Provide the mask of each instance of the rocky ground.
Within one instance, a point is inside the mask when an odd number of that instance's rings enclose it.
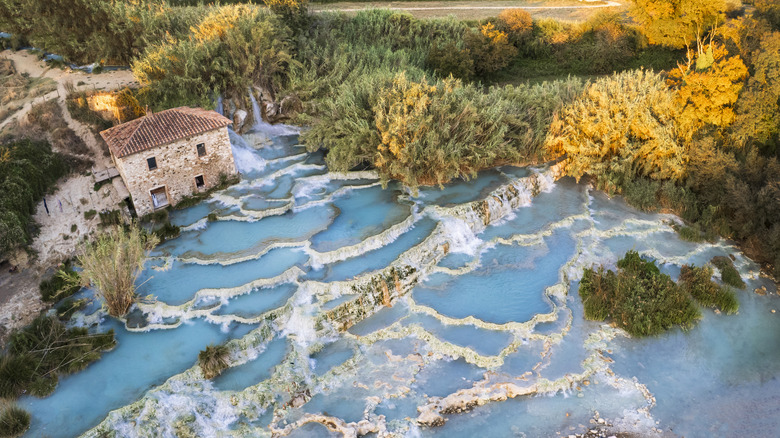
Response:
[[[599,411],[595,411],[594,416],[589,421],[589,425],[581,425],[577,428],[571,428],[580,431],[585,429],[585,432],[574,433],[571,431],[558,432],[557,436],[569,438],[639,438],[641,435],[617,431],[615,426],[605,419],[600,417]],[[666,436],[660,429],[653,429],[653,436],[662,437]]]

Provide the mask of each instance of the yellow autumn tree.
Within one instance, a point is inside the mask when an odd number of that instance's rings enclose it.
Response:
[[[675,96],[680,112],[678,119],[680,130],[688,140],[704,127],[711,126],[718,128],[724,128],[732,124],[735,119],[734,107],[749,71],[738,55],[730,56],[724,46],[712,43],[706,46],[703,51],[694,58],[696,62],[691,62],[670,73],[669,83],[677,88]]]
[[[495,72],[507,66],[512,59],[517,55],[517,50],[509,41],[508,34],[498,29],[492,22],[488,22],[480,28],[479,32],[472,31],[467,33],[464,39],[466,48],[470,53],[474,63],[474,69],[477,75],[483,75]]]
[[[587,174],[595,177],[599,186],[609,191],[617,191],[624,182],[640,176],[658,180],[666,179],[679,180],[684,176],[686,157],[685,148],[678,139],[678,131],[675,123],[676,103],[674,95],[668,88],[661,77],[651,71],[638,70],[625,72],[599,79],[588,86],[580,99],[565,107],[553,123],[545,143],[545,148],[550,157],[564,157],[564,169],[567,174],[578,179]]]
[[[727,7],[726,0],[632,0],[632,5],[630,11],[631,16],[639,25],[651,44],[658,44],[674,48],[690,47],[695,42],[700,52],[703,45],[703,41],[708,32],[723,21]]]
[[[424,77],[415,81],[402,72],[394,76],[391,81],[377,90],[372,110],[375,134],[370,136],[376,148],[372,158],[382,180],[397,179],[412,187],[437,184],[442,185],[456,178],[470,178],[476,176],[477,171],[504,163],[518,163],[531,157],[537,142],[536,136],[545,129],[553,111],[568,94],[563,83],[556,83],[549,87],[522,87],[492,88],[486,89],[451,78],[430,82]],[[364,141],[367,136],[360,136],[358,141]],[[578,86],[570,92],[576,94]]]
[[[763,36],[760,41],[759,49],[755,51],[752,57],[752,67],[753,73],[739,99],[737,106],[736,122],[734,126],[734,135],[738,144],[743,145],[752,139],[760,143],[765,144],[773,140],[777,142],[780,137],[780,32],[776,31]]]
[[[408,150],[409,144],[417,141],[424,136],[426,131],[431,129],[427,115],[434,93],[438,90],[434,85],[428,85],[426,81],[418,82],[409,81],[403,73],[393,79],[393,86],[387,89],[380,95],[377,107],[385,110],[375,111],[376,117],[376,126],[380,133],[381,143],[378,147],[379,152],[375,164],[380,169],[386,167],[390,161],[400,161],[402,165],[410,164]]]
[[[516,8],[505,9],[500,12],[498,16],[498,27],[507,33],[510,41],[515,46],[519,46],[528,42],[531,36],[533,28],[533,22],[530,14],[526,10]]]

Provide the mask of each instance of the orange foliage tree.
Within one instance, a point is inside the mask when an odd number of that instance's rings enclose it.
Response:
[[[764,36],[761,40],[759,48],[752,56],[752,65],[753,74],[748,81],[745,89],[742,93],[737,104],[737,115],[734,130],[734,134],[739,144],[743,145],[751,139],[765,144],[773,139],[777,140],[780,135],[780,32],[775,31]]]
[[[533,28],[533,22],[530,14],[525,10],[517,8],[507,9],[501,11],[498,16],[498,28],[504,31],[508,34],[510,42],[517,47],[525,43],[530,40]]]
[[[669,84],[677,87],[676,100],[680,110],[678,121],[681,131],[687,139],[691,138],[701,129],[709,125],[718,128],[724,128],[732,124],[735,118],[734,107],[748,72],[747,68],[738,55],[730,56],[724,46],[710,43],[694,60],[672,72],[669,77]]]
[[[723,21],[727,6],[725,0],[632,0],[631,15],[639,25],[651,44],[658,44],[674,48],[690,47],[690,43],[696,43],[699,52],[701,52],[703,37],[719,23]]]
[[[552,157],[564,156],[564,167],[567,174],[578,179],[587,174],[594,176],[599,186],[609,191],[617,191],[625,181],[643,177],[659,180],[680,180],[684,175],[687,156],[684,146],[678,139],[678,132],[674,118],[677,108],[674,96],[659,75],[650,71],[636,70],[602,78],[589,85],[580,99],[562,109],[557,120],[553,122],[545,144],[546,151]]]

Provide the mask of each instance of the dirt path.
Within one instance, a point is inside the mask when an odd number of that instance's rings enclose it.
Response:
[[[16,51],[6,50],[0,53],[0,57],[9,59],[13,61],[16,69],[20,74],[26,73],[31,77],[49,78],[57,82],[58,89],[45,95],[25,100],[21,109],[0,122],[0,130],[14,120],[19,120],[26,115],[34,104],[56,98],[63,103],[67,93],[64,85],[71,82],[77,90],[97,89],[109,90],[129,86],[134,86],[138,85],[131,71],[125,70],[108,71],[104,73],[94,74],[88,73],[78,70],[51,68],[44,62],[28,51]]]
[[[315,12],[334,11],[352,13],[367,9],[377,8],[406,11],[419,18],[425,18],[444,17],[452,15],[461,19],[481,19],[497,15],[499,11],[509,8],[518,8],[526,10],[534,17],[553,17],[566,20],[581,20],[603,8],[622,8],[625,4],[612,0],[525,0],[523,1],[466,1],[390,2],[346,2],[317,5],[310,7]]]
[[[97,211],[121,209],[121,202],[127,193],[120,194],[114,185],[107,184],[94,191],[95,182],[92,175],[73,174],[58,182],[56,192],[45,197],[46,207],[42,200],[37,206],[33,218],[41,227],[30,248],[37,254],[37,260],[31,260],[21,251],[11,262],[21,268],[19,272],[9,273],[10,264],[3,265],[0,274],[0,345],[11,330],[26,325],[46,307],[40,300],[38,285],[45,273],[60,262],[74,254],[79,244],[89,235],[99,230],[99,214],[86,219],[85,214],[91,210]],[[57,90],[36,98],[23,101],[22,108],[0,123],[0,130],[14,120],[22,120],[34,105],[55,98],[62,111],[63,120],[85,143],[91,151],[90,158],[95,161],[94,170],[101,170],[111,166],[111,159],[104,155],[98,140],[89,127],[72,118],[66,106],[67,84],[72,84],[78,90],[92,89],[109,90],[138,84],[130,71],[113,71],[97,74],[91,74],[80,71],[53,69],[26,51],[19,52],[5,51],[0,53],[0,57],[11,59],[19,73],[25,73],[32,77],[43,77],[53,79],[57,84]]]

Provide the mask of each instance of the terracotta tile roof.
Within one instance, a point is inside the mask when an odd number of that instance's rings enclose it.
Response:
[[[146,150],[194,135],[203,133],[230,125],[232,121],[215,112],[198,108],[180,107],[162,111],[104,130],[100,134],[116,157],[122,157]]]

